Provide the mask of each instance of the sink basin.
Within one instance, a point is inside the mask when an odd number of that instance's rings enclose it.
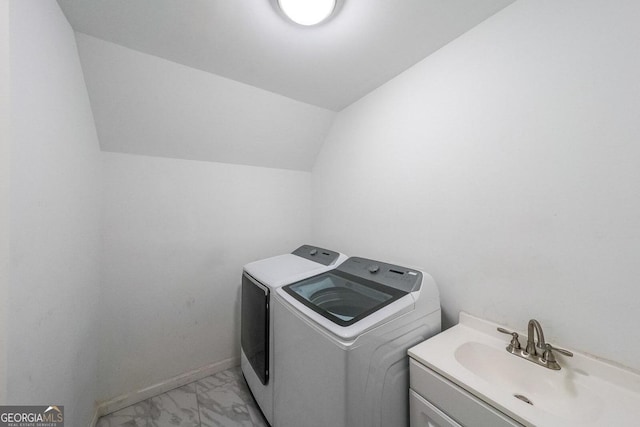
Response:
[[[409,355],[414,359],[519,423],[526,426],[550,427],[591,426],[637,426],[640,418],[640,374],[624,367],[575,351],[572,358],[555,353],[561,370],[551,370],[514,355],[505,350],[509,340],[495,330],[499,325],[461,312],[459,324],[409,350]]]
[[[504,349],[499,349],[480,342],[465,342],[455,350],[454,357],[465,369],[497,387],[511,393],[514,397],[539,409],[564,419],[579,422],[585,422],[599,416],[602,410],[602,398],[598,393],[597,383],[589,384],[589,377],[581,374],[574,374],[568,369],[555,371],[541,367],[511,354]]]

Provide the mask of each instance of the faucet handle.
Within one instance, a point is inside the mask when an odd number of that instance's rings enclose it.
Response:
[[[501,327],[497,327],[497,331],[506,334],[518,336],[519,335],[515,332],[510,331]]]
[[[548,343],[546,343],[544,349],[546,354],[552,350],[569,357],[573,357],[573,353],[567,350],[560,348],[555,347]]]
[[[507,330],[501,327],[497,327],[497,331],[505,334],[512,335],[512,338],[510,343],[507,349],[509,351],[522,349],[520,343],[518,339],[519,336],[518,333]]]

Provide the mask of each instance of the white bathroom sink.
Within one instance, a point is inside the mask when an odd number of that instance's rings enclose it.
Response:
[[[504,348],[498,349],[479,342],[465,342],[456,349],[454,353],[455,359],[467,370],[495,386],[511,392],[514,397],[518,396],[522,400],[537,408],[566,420],[570,419],[582,423],[599,416],[602,410],[602,399],[595,384],[591,384],[581,375],[571,375],[571,371],[567,369],[556,371],[550,370],[510,354]]]
[[[557,371],[551,370],[516,356],[506,351],[509,339],[495,330],[499,325],[461,313],[459,324],[413,348],[409,352],[412,357],[517,421],[528,426],[637,426],[640,418],[640,374],[578,352],[571,358],[555,353],[562,370]],[[520,334],[521,344],[525,344],[527,334]]]

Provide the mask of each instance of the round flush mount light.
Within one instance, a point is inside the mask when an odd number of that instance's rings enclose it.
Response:
[[[336,6],[336,0],[277,0],[279,7],[286,16],[294,22],[306,26],[310,26],[318,24],[326,20],[333,12]]]

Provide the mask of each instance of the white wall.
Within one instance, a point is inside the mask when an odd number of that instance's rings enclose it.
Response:
[[[314,161],[334,117],[334,112],[297,101],[254,87],[133,50],[77,32],[77,40],[102,150],[106,151],[289,169],[310,171]]]
[[[551,342],[590,352],[640,369],[640,343],[637,338],[640,265],[637,258],[640,251],[640,146],[636,140],[640,132],[640,57],[638,53],[640,3],[633,1],[606,2],[597,0],[520,0],[339,114],[313,171],[314,243],[356,254],[419,266],[433,274],[440,288],[446,325],[455,323],[460,309],[522,330],[530,318],[539,318]]]
[[[11,147],[10,230],[10,284],[8,292],[7,375],[7,403],[12,404],[61,404],[65,406],[65,420],[68,426],[87,425],[92,417],[97,390],[97,330],[99,299],[100,212],[99,207],[100,152],[73,32],[55,1],[20,1],[10,2],[11,91]]]
[[[104,152],[104,252],[102,305],[106,308],[102,323],[100,350],[100,382],[105,388],[102,398],[106,399],[158,383],[173,376],[217,362],[239,356],[239,296],[242,265],[253,260],[289,252],[310,238],[311,173],[216,163],[161,158]]]
[[[9,0],[0,0],[0,405],[6,401],[6,360],[7,352],[6,337],[7,329],[6,306],[8,292],[9,242],[9,195],[10,165],[9,158],[10,154],[9,109],[9,93],[10,89],[9,78]]]

